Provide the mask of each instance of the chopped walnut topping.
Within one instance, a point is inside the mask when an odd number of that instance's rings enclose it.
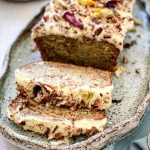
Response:
[[[55,14],[53,17],[55,21],[59,21],[60,20],[60,16],[59,16]]]
[[[104,35],[104,38],[108,39],[106,38],[111,38],[111,36],[109,35]]]
[[[90,136],[91,134],[91,130],[87,129],[86,130],[86,136]]]
[[[91,135],[98,132],[98,129],[96,127],[92,127],[91,131]]]
[[[52,132],[53,133],[55,133],[58,128],[58,126],[56,125]]]
[[[82,128],[78,128],[77,131],[77,132],[79,136],[82,132]]]
[[[103,30],[102,28],[98,28],[94,33],[96,36],[100,35]]]
[[[49,16],[47,15],[45,16],[43,16],[44,21],[47,22],[49,18]]]
[[[50,131],[50,130],[51,129],[47,128],[46,132],[43,134],[48,138]]]
[[[19,123],[20,125],[24,126],[26,123],[27,122],[23,121]]]
[[[38,124],[38,126],[40,129],[45,127],[44,126],[43,124],[42,124]]]
[[[97,101],[96,99],[92,105],[91,105],[93,109],[98,108],[100,102],[97,98]]]
[[[100,96],[103,97],[103,95],[104,94],[100,93]]]
[[[63,137],[60,133],[56,133],[55,136],[56,140],[63,140],[64,139],[64,135]]]

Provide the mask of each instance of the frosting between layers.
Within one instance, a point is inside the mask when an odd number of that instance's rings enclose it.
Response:
[[[106,83],[102,85],[105,87],[101,87],[100,82],[98,82],[102,80],[99,80],[94,83],[92,78],[87,80],[84,82],[80,82],[80,80],[75,78],[75,80],[70,72],[70,78],[68,78],[65,81],[61,78],[57,78],[47,77],[45,74],[44,77],[39,77],[35,75],[34,77],[31,77],[30,73],[27,73],[22,70],[18,69],[15,72],[15,79],[17,83],[19,90],[24,91],[26,96],[29,98],[38,102],[47,103],[47,107],[48,106],[52,104],[59,106],[63,105],[71,107],[77,107],[73,109],[83,107],[87,107],[93,109],[105,109],[111,106],[111,99],[113,87],[112,83]],[[39,86],[41,89],[37,94],[35,97],[33,90],[35,86]],[[109,74],[106,74],[107,77],[108,75],[108,79],[104,79],[104,82],[108,82],[106,81],[111,79],[109,79]],[[89,80],[93,83],[89,85]],[[52,73],[52,69],[49,75],[49,77]],[[55,72],[56,77],[57,73]],[[95,77],[98,78],[102,78],[100,77]],[[76,81],[79,80],[79,83]],[[64,84],[61,82],[64,81]],[[110,82],[112,81],[107,81]]]
[[[45,112],[46,117],[39,114],[32,114],[32,112],[28,106],[27,106],[22,109],[24,109],[23,111],[19,109],[19,104],[18,106],[13,108],[11,107],[10,106],[7,110],[7,114],[8,118],[17,124],[20,125],[26,130],[34,131],[34,132],[46,135],[49,139],[55,138],[58,139],[62,137],[69,137],[76,136],[82,134],[90,135],[90,131],[92,133],[99,131],[102,131],[106,123],[107,120],[104,116],[103,119],[95,119],[93,118],[89,119],[84,116],[83,115],[83,119],[77,120],[73,120],[65,118],[48,116],[47,115]]]
[[[116,8],[113,10],[113,14],[109,16],[105,17],[96,18],[91,17],[91,13],[95,12],[95,9],[99,8],[102,10],[106,7],[107,0],[105,2],[101,0],[98,2],[98,6],[92,7],[88,6],[86,7],[78,3],[77,0],[61,0],[59,3],[57,0],[53,0],[47,8],[43,18],[38,25],[35,26],[32,33],[32,38],[35,39],[42,36],[49,35],[61,35],[67,37],[76,38],[80,40],[81,41],[84,36],[99,41],[106,41],[113,44],[114,45],[118,48],[121,49],[123,48],[123,41],[127,31],[132,28],[133,24],[132,18],[132,14],[133,0],[125,0],[121,2],[123,4],[117,4]],[[76,19],[83,21],[82,22],[84,27],[82,31],[80,28],[79,28],[72,25],[63,18],[63,16],[65,12],[69,12],[74,13]],[[67,10],[62,8],[59,4],[60,2],[66,5],[67,6]],[[95,36],[95,32],[100,29],[102,29],[101,33]],[[46,18],[48,19],[43,19]]]
[[[93,108],[96,109],[100,109],[100,110],[109,108],[111,106],[112,100],[111,102],[112,96],[113,85],[107,86],[103,88],[91,88],[87,86],[83,86],[74,88],[75,89],[70,89],[67,87],[63,87],[59,85],[55,85],[55,87],[54,91],[56,91],[56,94],[61,96],[58,96],[58,100],[59,99],[56,105],[59,106],[63,105],[70,106],[76,106],[81,105],[81,107],[87,107],[91,109]],[[46,90],[43,87],[42,90],[43,93],[41,98],[41,94],[38,94],[36,98],[34,98],[35,101],[40,102],[42,101],[42,98],[49,96],[52,91],[52,90],[48,85],[48,84],[52,86],[54,86],[53,85],[39,79],[40,80],[35,81],[35,85],[36,84],[40,82],[41,87],[45,85],[44,84],[48,86],[45,86]],[[32,95],[27,95],[32,98],[34,96]],[[32,88],[33,89],[34,85]],[[62,98],[60,97],[62,96]],[[47,92],[48,91],[50,92]],[[52,100],[53,102],[53,99]],[[79,107],[80,109],[80,106]]]

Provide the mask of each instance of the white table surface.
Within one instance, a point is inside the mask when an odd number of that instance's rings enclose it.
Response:
[[[48,1],[46,0],[36,1],[32,1],[25,3],[14,3],[0,0],[0,78],[3,73],[5,73],[3,71],[7,64],[6,64],[4,60],[8,58],[8,54],[11,46],[14,41],[15,41],[17,37],[21,32],[27,25],[32,19],[35,16],[39,13],[41,9]],[[5,139],[0,134],[0,150],[22,150],[11,144]]]
[[[7,64],[3,62],[8,62],[3,60],[6,59],[8,59],[8,55],[10,48],[12,44],[16,39],[17,37],[21,32],[27,25],[32,19],[35,15],[36,16],[41,9],[48,1],[46,0],[37,1],[37,0],[21,3],[14,3],[0,0],[0,78],[4,72],[2,71],[6,69],[5,68]]]

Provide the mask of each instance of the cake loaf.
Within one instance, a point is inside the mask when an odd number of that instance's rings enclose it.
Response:
[[[113,88],[111,78],[111,74],[110,72],[92,68],[90,67],[83,67],[74,65],[55,62],[42,62],[38,61],[40,62],[35,62],[18,69],[15,72],[15,77],[18,89],[20,92],[20,94],[30,99],[39,103],[46,104],[47,107],[52,105],[61,106],[65,106],[70,107],[73,111],[79,108],[86,107],[92,109],[101,109],[99,110],[105,109],[111,106],[111,97]]]
[[[44,107],[41,105],[31,102],[25,98],[20,96],[19,96],[14,100],[13,100],[7,110],[8,118],[17,124],[23,127],[23,129],[36,132],[37,133],[42,134],[46,136],[50,139],[54,138],[58,140],[62,140],[65,137],[70,138],[68,137],[77,136],[83,134],[89,136],[95,133],[99,132],[103,130],[107,120],[105,115],[105,111],[91,111],[87,109],[81,109],[77,111],[72,111],[66,108],[61,108],[57,107],[57,108],[52,107],[48,109],[48,108]]]
[[[108,70],[113,71],[117,62],[118,54],[123,48],[123,41],[125,37],[127,31],[132,27],[133,23],[132,14],[132,10],[133,0],[98,0],[100,1],[94,0],[51,0],[50,4],[47,7],[44,15],[40,22],[34,27],[32,33],[32,37],[36,43],[41,53],[41,55],[44,60],[59,61],[73,63],[78,65],[91,66],[96,68]]]

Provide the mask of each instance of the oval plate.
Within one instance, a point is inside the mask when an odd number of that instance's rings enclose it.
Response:
[[[74,141],[70,141],[70,145],[60,144],[53,140],[49,140],[39,135],[25,131],[8,120],[6,114],[6,109],[10,103],[12,99],[16,97],[16,87],[14,77],[14,70],[19,67],[35,60],[42,60],[38,51],[32,52],[31,49],[32,45],[32,41],[30,37],[31,32],[31,28],[36,21],[37,23],[37,19],[34,19],[31,24],[22,34],[14,44],[11,50],[9,62],[9,66],[4,76],[0,81],[1,90],[0,91],[0,107],[1,111],[0,116],[0,130],[3,135],[12,143],[24,149],[36,149],[40,150],[49,149],[58,149],[69,150],[74,149],[83,150],[87,149],[89,150],[102,148],[115,139],[124,135],[128,133],[136,127],[137,127],[146,109],[149,104],[150,96],[150,89],[148,85],[148,82],[150,78],[150,29],[148,28],[149,24],[146,14],[139,4],[136,3],[134,10],[135,14],[139,14],[135,17],[138,18],[143,22],[143,27],[136,27],[138,34],[142,33],[140,37],[137,37],[136,33],[129,33],[125,41],[131,43],[131,47],[123,51],[119,59],[119,65],[123,65],[127,70],[118,78],[114,76],[113,77],[114,90],[113,95],[113,100],[121,100],[121,103],[113,103],[113,106],[107,111],[108,121],[107,125],[105,130],[88,138],[84,138],[80,137]],[[123,56],[127,56],[129,60],[129,64],[122,64],[122,60]]]

